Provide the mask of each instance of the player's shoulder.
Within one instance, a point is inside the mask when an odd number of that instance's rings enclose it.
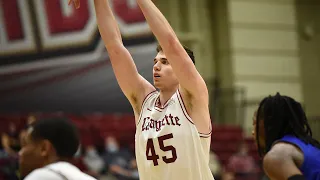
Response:
[[[302,152],[302,151],[299,147],[294,144],[286,142],[276,142],[272,147],[270,151],[270,155],[271,154],[275,156],[283,157],[284,155],[288,156],[293,156],[298,153],[299,154],[303,153]]]
[[[265,164],[284,163],[289,160],[292,161],[297,153],[301,153],[295,146],[289,143],[281,142],[277,142],[279,143],[274,144],[271,149],[265,156],[263,160],[264,165]]]
[[[37,169],[33,171],[23,179],[26,180],[37,180],[41,179],[52,180],[65,180],[57,174],[53,172],[48,169],[44,168],[40,168],[38,169]]]
[[[145,96],[143,100],[142,101],[142,107],[149,107],[154,105],[154,101],[156,101],[159,96],[160,93],[157,91],[152,91],[150,92],[146,95]]]
[[[42,179],[49,180],[64,180],[68,179],[68,178],[57,171],[49,168],[44,168],[46,167],[38,169],[37,169],[33,171],[27,176],[26,176],[24,180],[38,180]],[[80,171],[77,173],[75,172],[74,171],[72,176],[77,179],[82,180],[96,180],[96,179]]]
[[[158,98],[158,97],[160,94],[160,92],[156,90],[152,91],[151,91],[148,93],[147,94],[146,96],[145,94],[144,101],[147,101],[151,99]]]
[[[96,180],[96,179],[89,175],[82,172],[79,168],[68,162],[58,162],[47,166],[48,169],[53,172],[57,174],[64,179],[68,179],[68,177],[72,177],[72,179],[85,180]]]

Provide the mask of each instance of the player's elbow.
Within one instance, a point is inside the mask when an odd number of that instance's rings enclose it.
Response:
[[[121,50],[124,46],[121,40],[119,40],[119,38],[115,35],[111,37],[107,37],[102,35],[103,40],[106,48],[107,48],[108,51],[112,50],[113,51],[117,50]]]
[[[170,32],[170,31],[163,33],[161,37],[159,38],[158,39],[161,46],[166,53],[176,52],[177,47],[178,47],[177,45],[179,44],[179,40],[178,39],[175,35],[175,34]]]
[[[167,36],[167,40],[169,48],[167,48],[174,52],[178,52],[179,48],[180,45],[181,47],[181,45],[178,39],[175,34],[171,33],[168,33]]]
[[[110,57],[114,56],[118,57],[118,55],[120,55],[126,52],[127,51],[123,44],[119,42],[116,40],[112,41],[111,41],[107,43],[105,43],[105,46],[109,54],[109,56],[112,56]]]

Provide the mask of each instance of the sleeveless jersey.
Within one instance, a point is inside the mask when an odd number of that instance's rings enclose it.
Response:
[[[286,142],[295,145],[300,148],[304,155],[304,161],[300,169],[306,180],[320,180],[320,149],[317,148],[310,144],[305,143],[305,142],[298,138],[292,135],[286,135],[277,142]]]
[[[135,141],[135,150],[140,179],[141,180],[214,180],[211,172],[209,168],[209,155],[211,134],[200,134],[189,116],[183,103],[179,90],[161,107],[159,106],[160,102],[160,93],[155,91],[146,96],[145,100],[143,102],[136,130]]]

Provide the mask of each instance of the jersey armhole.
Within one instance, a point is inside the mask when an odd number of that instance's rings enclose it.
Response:
[[[178,88],[177,93],[177,95],[179,103],[183,112],[183,113],[188,120],[188,121],[194,125],[195,125],[189,114],[187,110],[180,91]],[[211,137],[212,131],[212,123],[210,123],[210,132],[208,133],[202,133],[198,131],[198,128],[197,130],[199,134],[200,137],[205,138]]]
[[[137,123],[136,126],[138,126],[141,120],[141,117],[143,113],[144,109],[144,107],[149,98],[156,92],[158,91],[155,91],[157,90],[153,91],[146,95],[143,101],[142,102],[140,110],[139,118]]]
[[[211,137],[212,133],[212,123],[209,124],[211,124],[210,127],[210,132],[208,133],[203,133],[199,132],[199,136],[202,138],[207,138]]]
[[[181,94],[179,88],[178,88],[177,92],[177,96],[179,103],[184,115],[188,120],[188,121],[194,125],[194,123],[189,114],[187,111],[186,107]]]

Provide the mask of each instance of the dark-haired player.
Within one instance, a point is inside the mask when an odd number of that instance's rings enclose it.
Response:
[[[95,179],[81,172],[79,169],[68,162],[75,154],[79,146],[79,139],[76,127],[66,119],[56,118],[52,119],[47,119],[35,121],[28,129],[23,146],[19,153],[20,157],[19,163],[20,175],[26,180],[93,180]]]
[[[153,69],[153,77],[154,86],[150,83],[138,73],[136,66],[130,54],[123,44],[120,31],[107,0],[94,0],[97,20],[100,33],[109,55],[111,64],[120,88],[131,104],[135,115],[136,125],[136,133],[135,150],[140,180],[147,180],[213,180],[212,174],[209,168],[209,157],[211,130],[211,123],[208,106],[209,102],[208,91],[205,82],[197,70],[194,64],[194,57],[192,51],[182,46],[168,22],[151,0],[136,0],[143,13],[149,25],[151,30],[159,42],[158,52],[156,56],[153,60],[154,64]],[[74,1],[78,8],[79,3]]]
[[[263,157],[263,168],[271,180],[320,180],[320,145],[318,141],[312,138],[312,133],[304,111],[300,103],[296,101],[292,98],[287,96],[283,96],[278,93],[274,96],[270,96],[263,99],[260,104],[258,109],[255,113],[253,122],[254,128],[253,134],[256,139],[260,155]]]

